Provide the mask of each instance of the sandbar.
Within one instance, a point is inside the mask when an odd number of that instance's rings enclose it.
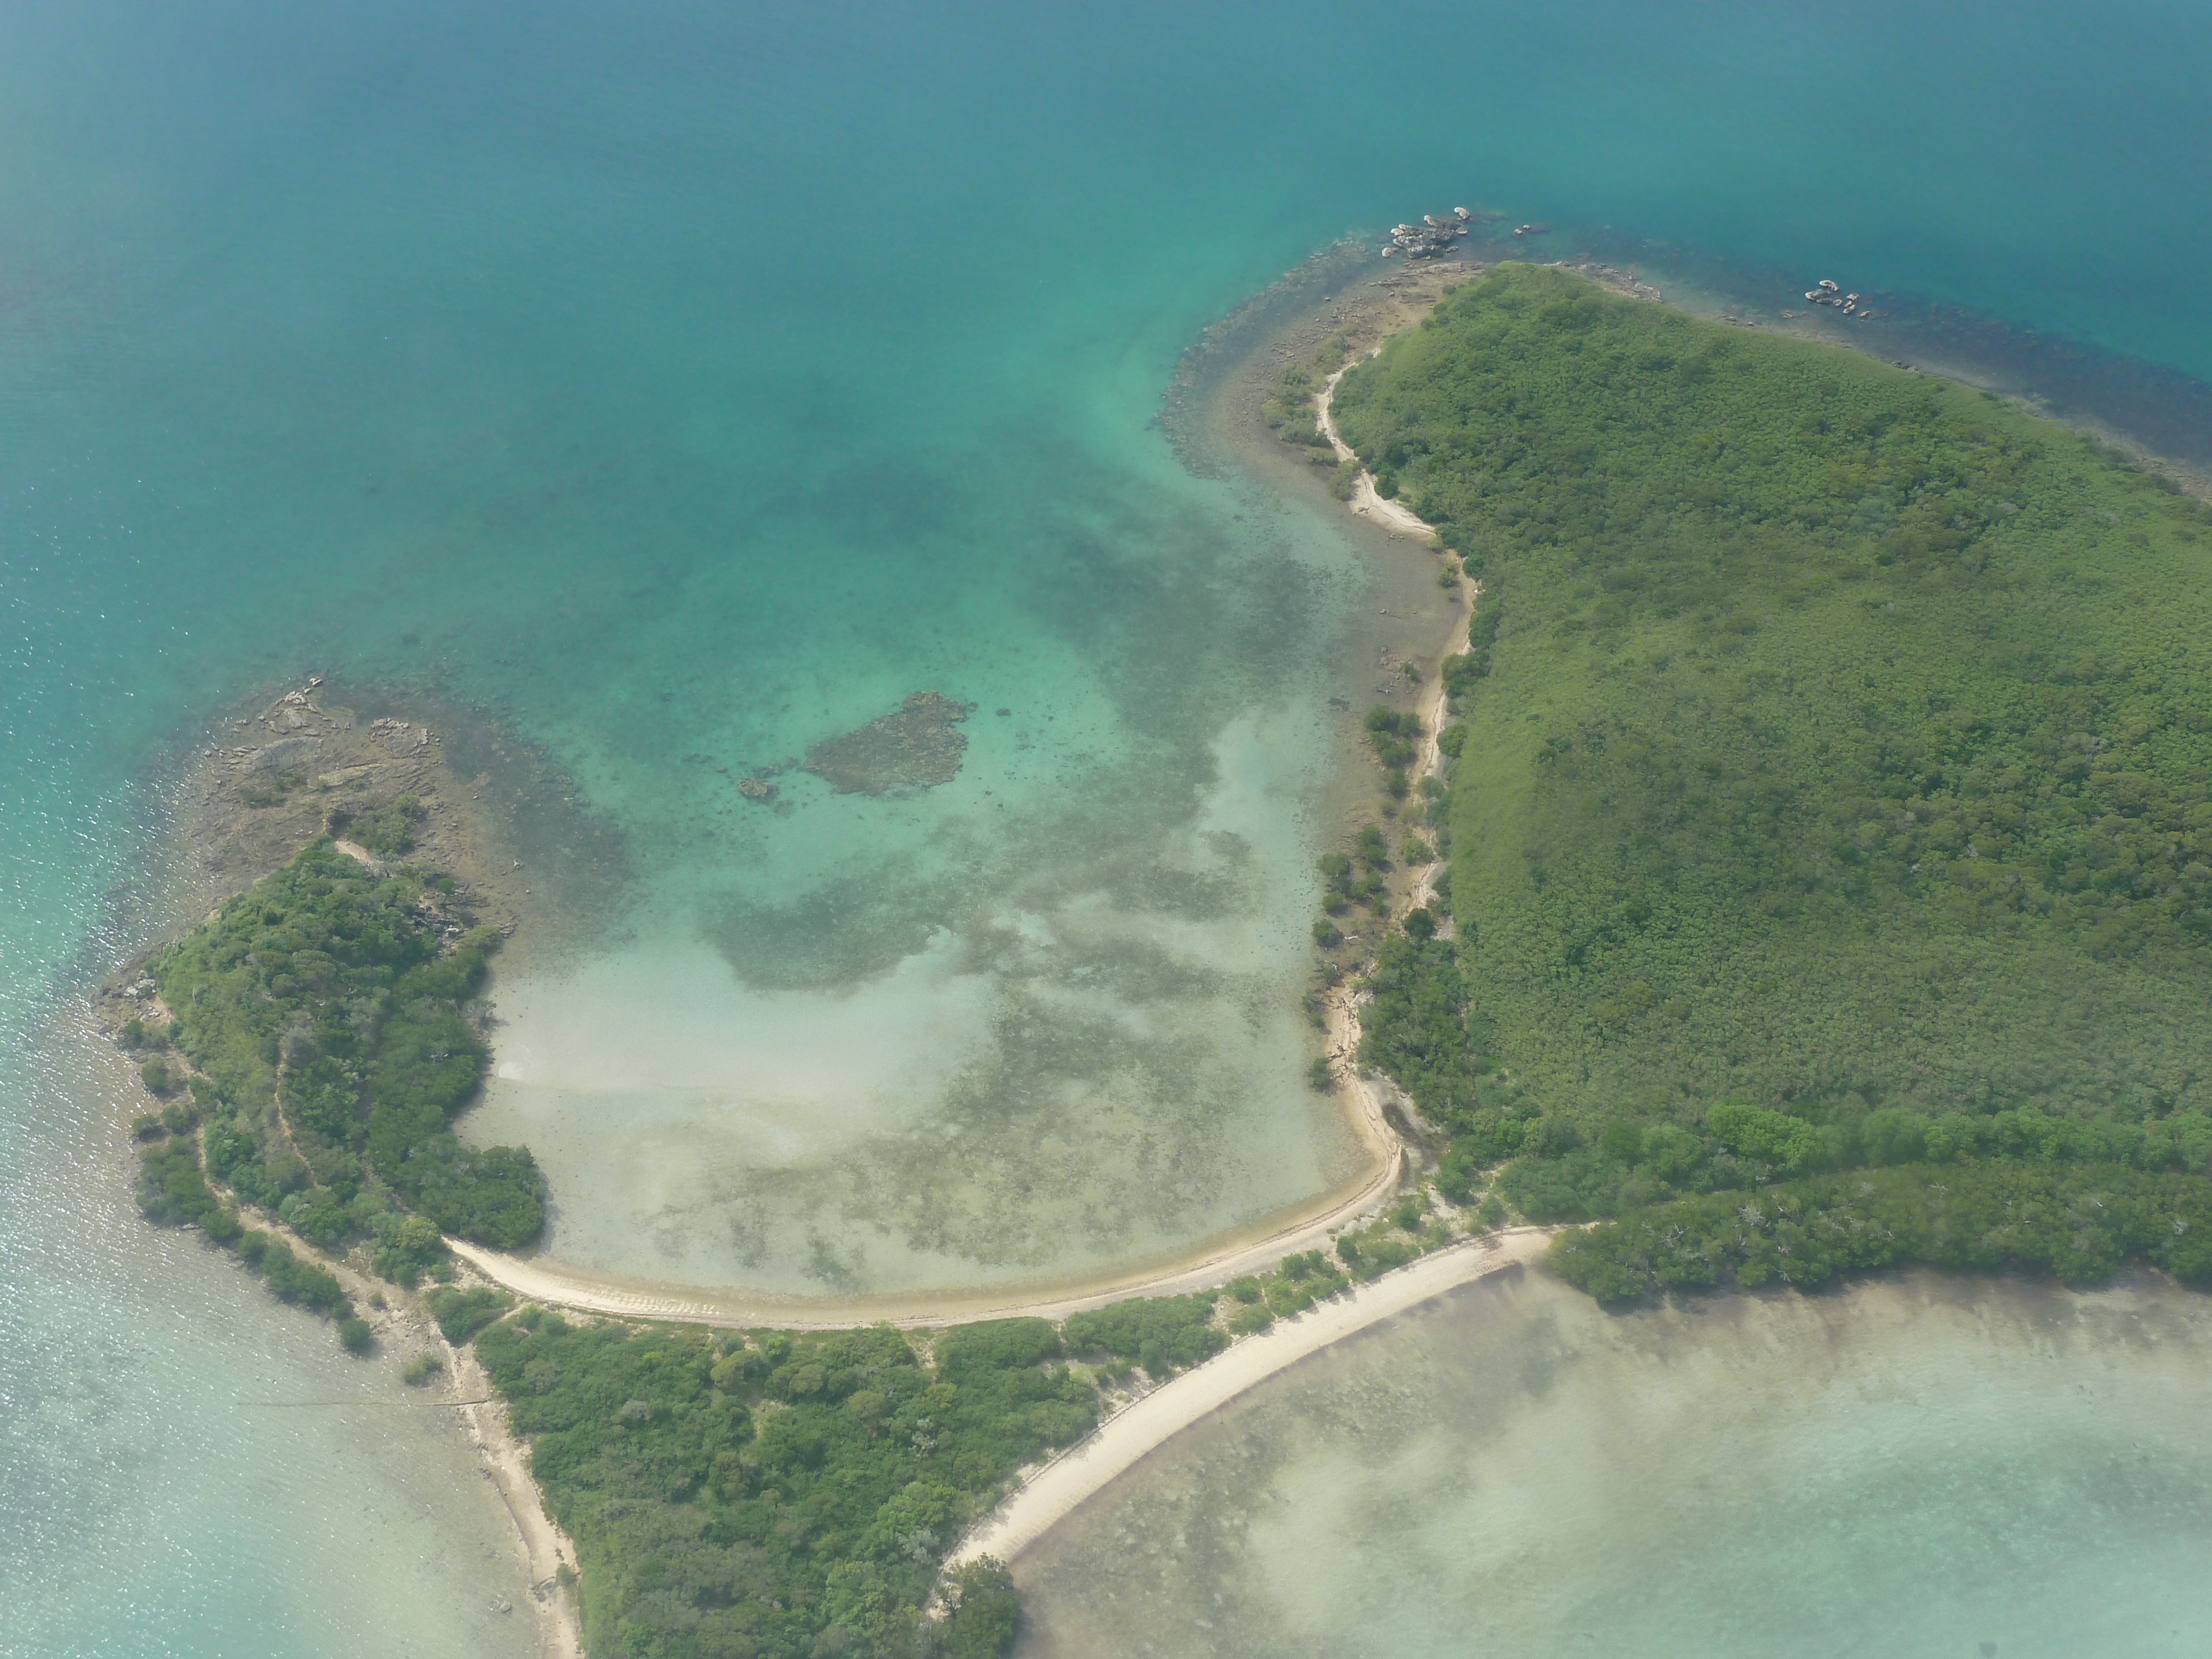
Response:
[[[1162,1443],[1273,1375],[1339,1340],[1460,1285],[1534,1261],[1547,1249],[1556,1228],[1522,1227],[1474,1237],[1443,1249],[1273,1326],[1124,1406],[1084,1440],[1047,1463],[976,1525],[945,1559],[948,1571],[986,1556],[1009,1562],[1081,1504]]]

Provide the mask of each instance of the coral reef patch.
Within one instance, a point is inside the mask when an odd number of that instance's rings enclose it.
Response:
[[[835,792],[881,795],[942,784],[951,780],[959,769],[967,738],[957,727],[974,708],[934,691],[920,691],[906,696],[900,709],[843,735],[814,744],[807,752],[804,769],[824,779]]]

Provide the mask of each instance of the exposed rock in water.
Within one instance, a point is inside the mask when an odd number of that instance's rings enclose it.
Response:
[[[736,787],[739,794],[748,800],[763,802],[772,800],[777,793],[777,786],[757,777],[747,777],[738,781]]]
[[[908,695],[900,710],[872,721],[854,732],[813,745],[807,752],[805,769],[823,778],[836,793],[862,793],[877,795],[946,783],[957,773],[966,743],[965,735],[954,728],[970,713],[970,707],[933,690]]]

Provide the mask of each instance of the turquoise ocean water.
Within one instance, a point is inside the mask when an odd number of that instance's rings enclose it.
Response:
[[[597,832],[610,927],[591,951],[517,976],[486,1127],[528,1135],[565,1195],[554,1248],[586,1264],[811,1292],[1012,1280],[1158,1254],[1311,1194],[1349,1154],[1298,1079],[1300,942],[1340,659],[1387,580],[1336,518],[1231,477],[1192,478],[1148,422],[1178,351],[1210,319],[1334,236],[1462,201],[1666,247],[1729,271],[1823,271],[2136,361],[2159,396],[2212,373],[2212,14],[2193,5],[1559,7],[276,4],[19,0],[0,10],[0,1654],[501,1653],[517,1646],[498,1516],[453,1443],[382,1402],[278,1410],[269,1402],[399,1397],[392,1378],[130,1212],[122,1071],[78,1031],[73,996],[164,915],[159,802],[178,754],[230,700],[308,669],[483,708],[562,769],[577,807],[524,826],[533,855]],[[959,781],[909,801],[859,802],[787,779],[787,816],[742,806],[712,766],[772,763],[928,687],[978,704]]]

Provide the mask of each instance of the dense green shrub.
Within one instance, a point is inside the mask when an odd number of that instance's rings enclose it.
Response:
[[[1401,769],[1409,765],[1413,758],[1413,742],[1420,737],[1423,731],[1416,716],[1378,706],[1370,712],[1364,724],[1379,760],[1387,768]]]
[[[416,872],[380,878],[321,841],[222,908],[214,918],[147,964],[175,1016],[166,1032],[197,1071],[185,1076],[162,1055],[146,1061],[144,1081],[159,1094],[190,1089],[165,1109],[155,1130],[169,1139],[146,1150],[138,1188],[142,1208],[157,1223],[196,1224],[238,1251],[278,1296],[338,1319],[349,1348],[364,1337],[336,1279],[265,1233],[244,1231],[202,1170],[246,1203],[273,1212],[309,1244],[333,1253],[367,1235],[378,1273],[408,1285],[448,1269],[441,1231],[507,1249],[531,1242],[543,1229],[545,1185],[526,1149],[465,1147],[447,1125],[479,1085],[486,1048],[463,1007],[479,988],[496,935],[479,928],[447,950],[429,895],[452,886]],[[462,1316],[462,1335],[508,1305],[503,1296],[487,1311]]]
[[[1018,1611],[1004,1572],[987,1565],[957,1576],[949,1587],[951,1618],[934,1631],[920,1618],[943,1556],[1017,1468],[1085,1434],[1096,1421],[1096,1391],[1051,1360],[1060,1340],[1047,1321],[1005,1321],[944,1334],[933,1370],[890,1327],[816,1336],[764,1332],[719,1349],[707,1331],[678,1328],[574,1327],[553,1315],[501,1322],[477,1338],[479,1354],[531,1446],[532,1471],[580,1551],[587,1648],[599,1659],[703,1659],[732,1653],[799,1659],[826,1654],[955,1653],[1002,1659]]]
[[[331,815],[331,828],[380,858],[394,858],[414,849],[415,832],[427,813],[421,802],[411,795],[401,795],[381,806],[357,815],[341,812]]]
[[[319,1244],[336,1249],[374,1219],[352,1209],[362,1163],[385,1186],[446,1231],[504,1249],[528,1243],[543,1230],[545,1185],[526,1149],[465,1147],[447,1125],[478,1089],[487,1050],[464,1009],[480,987],[497,934],[478,928],[447,950],[426,907],[428,879],[414,872],[380,878],[321,841],[222,908],[215,918],[148,964],[176,1018],[176,1041],[204,1079],[193,1079],[195,1101],[217,1109],[206,1133],[207,1168],[246,1201],[271,1209],[308,1189],[315,1201],[286,1219]],[[422,1270],[421,1249],[392,1260]]]
[[[1009,1574],[1002,1564],[987,1560],[972,1564],[952,1575],[946,1592],[951,1608],[940,1650],[945,1659],[1000,1659],[1012,1650],[1019,1623],[1019,1602]]]
[[[191,1224],[205,1226],[211,1218],[226,1213],[202,1174],[197,1149],[188,1137],[174,1136],[143,1147],[137,1197],[143,1213],[158,1224]]]
[[[143,1212],[158,1225],[197,1225],[211,1242],[231,1249],[262,1277],[276,1297],[338,1321],[340,1339],[351,1352],[366,1352],[359,1340],[368,1334],[365,1324],[356,1333],[353,1305],[335,1276],[312,1263],[300,1261],[283,1241],[265,1231],[244,1228],[206,1182],[202,1172],[197,1137],[187,1131],[143,1146],[137,1197]]]
[[[484,1285],[463,1291],[444,1286],[430,1293],[429,1308],[447,1340],[457,1344],[465,1341],[513,1306],[513,1297],[502,1291]]]
[[[1348,441],[1484,573],[1469,652],[1449,668],[1452,942],[1392,939],[1379,957],[1365,1058],[1389,1070],[1453,1138],[1438,1184],[1468,1198],[1498,1165],[1498,1190],[1534,1220],[1585,1220],[1838,1171],[1969,1158],[2027,1159],[2059,1182],[2078,1164],[2201,1172],[2212,1092],[2212,565],[2206,511],[2054,424],[1844,350],[1726,327],[1602,293],[1567,272],[1506,265],[1448,297],[1432,319],[1346,375],[1335,405]]]
[[[938,1370],[947,1380],[957,1382],[986,1371],[1033,1365],[1062,1355],[1060,1338],[1051,1322],[1040,1318],[1022,1318],[976,1323],[956,1328],[946,1333],[936,1345],[935,1359]]]
[[[412,1289],[425,1273],[441,1267],[450,1255],[437,1225],[423,1216],[388,1214],[373,1224],[378,1237],[374,1261],[377,1274]]]
[[[2191,1283],[2212,1283],[2212,1183],[2194,1174],[2152,1174],[2123,1166],[1995,1161],[1870,1170],[1784,1183],[1750,1194],[1715,1194],[1656,1205],[1558,1240],[1553,1255],[1564,1276],[1602,1299],[1618,1303],[1661,1290],[1784,1282],[1813,1287],[1845,1273],[1914,1263],[1984,1270],[2028,1268],[2078,1284],[2101,1280],[2128,1259],[2148,1260]]]
[[[1187,1296],[1125,1301],[1069,1316],[1062,1333],[1068,1352],[1079,1354],[1102,1352],[1136,1361],[1152,1376],[1161,1378],[1211,1357],[1226,1345],[1226,1335],[1211,1323],[1213,1297]]]

